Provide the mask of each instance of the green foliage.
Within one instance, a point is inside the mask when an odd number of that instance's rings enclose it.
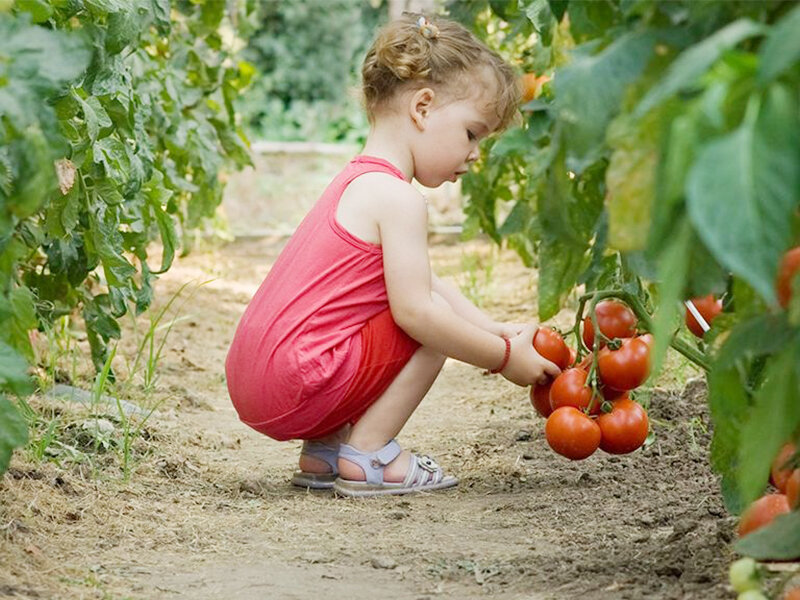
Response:
[[[294,0],[290,2],[262,2],[257,13],[257,31],[250,39],[243,56],[257,69],[259,75],[249,93],[237,103],[249,130],[255,135],[273,140],[310,140],[332,141],[351,140],[366,133],[367,125],[356,95],[352,93],[359,83],[361,62],[379,24],[387,18],[386,3],[366,0]]]
[[[713,293],[724,296],[726,309],[701,347],[710,359],[709,398],[714,424],[712,462],[721,475],[726,504],[736,512],[764,492],[772,458],[786,440],[798,438],[800,387],[797,358],[800,347],[800,299],[796,296],[786,311],[776,304],[775,280],[782,253],[800,243],[800,17],[800,6],[793,2],[684,1],[472,0],[459,15],[482,32],[487,21],[517,38],[494,45],[517,60],[522,71],[552,76],[541,97],[523,106],[523,124],[484,146],[480,167],[466,178],[468,234],[480,230],[516,249],[527,264],[538,264],[540,273],[539,318],[548,319],[560,309],[565,296],[581,283],[589,291],[615,287],[633,291],[653,311],[657,359],[669,345],[687,347],[681,328],[683,299]],[[498,227],[506,215],[515,215],[515,227]]]
[[[95,366],[99,369],[106,363],[108,342],[121,336],[117,320],[131,310],[138,315],[151,304],[154,277],[169,268],[178,248],[189,250],[192,230],[213,213],[223,197],[219,172],[249,163],[247,144],[234,112],[233,100],[249,82],[253,68],[235,58],[233,22],[245,31],[252,8],[243,2],[171,3],[167,0],[133,0],[128,2],[89,0],[15,2],[13,12],[0,12],[0,369],[2,390],[19,393],[27,377],[25,361],[34,359],[28,333],[78,309],[83,316]],[[20,437],[9,435],[12,420],[0,419],[0,438],[19,441]],[[149,255],[153,241],[161,242],[161,256]]]

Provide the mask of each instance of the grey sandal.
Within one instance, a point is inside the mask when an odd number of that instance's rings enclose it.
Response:
[[[412,454],[407,473],[403,482],[397,483],[384,481],[384,468],[398,457],[402,451],[400,445],[393,439],[382,448],[374,452],[362,452],[347,444],[340,444],[339,457],[350,461],[362,468],[366,477],[366,481],[345,480],[338,476],[333,486],[335,492],[339,495],[353,497],[363,497],[389,495],[397,495],[436,490],[452,487],[458,484],[458,478],[451,476],[446,476],[441,468],[432,458],[424,455],[420,456]]]
[[[334,482],[338,475],[338,464],[337,466],[338,453],[337,449],[326,445],[320,442],[305,440],[301,451],[301,455],[306,455],[323,461],[331,467],[331,471],[326,473],[313,473],[302,471],[296,471],[293,476],[291,482],[294,486],[316,489],[329,489],[333,488]]]

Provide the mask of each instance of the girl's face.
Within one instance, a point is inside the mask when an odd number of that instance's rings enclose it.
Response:
[[[414,176],[423,185],[429,187],[437,187],[445,181],[456,181],[458,177],[467,171],[470,164],[479,157],[478,144],[480,140],[492,132],[497,127],[498,119],[486,111],[486,102],[482,101],[481,94],[475,94],[471,97],[434,103],[430,109],[423,109],[421,131],[414,149]]]

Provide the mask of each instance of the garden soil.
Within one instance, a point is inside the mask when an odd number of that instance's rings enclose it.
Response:
[[[709,468],[709,423],[704,384],[689,367],[671,362],[666,373],[640,396],[649,407],[653,439],[644,449],[623,457],[598,453],[577,463],[553,454],[544,439],[543,422],[532,410],[527,391],[463,363],[447,361],[439,378],[398,439],[403,446],[432,455],[462,482],[453,490],[402,497],[345,499],[290,486],[300,442],[275,442],[241,425],[227,397],[223,369],[225,355],[239,317],[286,240],[282,237],[242,237],[230,243],[199,250],[179,260],[156,284],[160,306],[188,283],[171,307],[182,311],[171,327],[153,391],[129,388],[126,399],[156,411],[132,437],[130,479],[120,474],[120,449],[113,445],[90,465],[62,460],[61,466],[18,452],[0,486],[0,598],[263,599],[504,599],[707,599],[735,597],[726,584],[735,521],[722,506],[718,479]],[[460,242],[450,235],[431,238],[431,257],[437,272],[461,285],[495,318],[518,321],[535,318],[535,274],[521,266],[516,256],[482,241]],[[30,403],[59,422],[81,422],[83,408],[41,396]],[[129,369],[136,336],[132,332],[120,346],[118,371]],[[118,433],[123,423],[113,408],[95,408]],[[572,326],[567,308],[552,321],[561,328]],[[86,430],[75,424],[64,432]]]

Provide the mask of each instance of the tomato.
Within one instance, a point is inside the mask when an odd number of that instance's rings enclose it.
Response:
[[[648,434],[649,428],[649,422],[646,412],[642,406],[627,397],[613,402],[611,412],[601,414],[597,419],[597,423],[601,431],[601,437],[600,448],[609,454],[624,454],[632,452],[642,446]]]
[[[792,281],[796,272],[800,269],[800,245],[786,252],[783,257],[779,266],[776,284],[776,292],[780,305],[785,308],[788,304],[791,298],[792,292]]]
[[[598,388],[604,400],[609,401],[614,401],[622,399],[623,397],[627,397],[628,391],[622,390],[617,390],[601,383]]]
[[[556,331],[550,328],[544,327],[540,327],[534,337],[533,344],[535,349],[540,355],[554,363],[562,370],[568,366],[570,353],[568,347],[564,341],[563,337]]]
[[[781,597],[781,600],[800,600],[800,587],[794,587],[784,592],[784,593]]]
[[[538,414],[546,418],[552,413],[552,407],[550,401],[550,393],[553,382],[552,380],[545,385],[533,385],[530,391],[530,398],[533,406]]]
[[[568,366],[573,366],[575,363],[577,359],[577,351],[573,348],[569,347],[569,359]]]
[[[767,494],[750,504],[740,517],[737,533],[741,537],[768,524],[778,515],[790,512],[790,509],[787,497],[783,494]]]
[[[636,334],[637,319],[632,310],[625,304],[617,300],[603,300],[595,306],[596,317],[599,329],[607,338],[627,338],[632,337]],[[583,336],[584,342],[589,349],[593,348],[595,335],[590,316],[584,317]]]
[[[709,326],[710,326],[713,320],[722,310],[722,300],[716,298],[711,294],[704,297],[690,299],[694,306]],[[702,338],[705,335],[703,329],[687,306],[685,313],[685,321],[688,328],[695,336]]]
[[[556,377],[550,390],[550,403],[553,410],[567,406],[571,406],[581,410],[587,409],[592,401],[592,389],[587,384],[588,373],[580,368],[571,368],[564,371]],[[595,398],[593,402],[592,413],[597,414],[600,409],[601,399]]]
[[[598,374],[603,384],[616,390],[631,390],[641,385],[648,377],[650,370],[650,351],[653,337],[649,335],[623,340],[621,347],[616,350],[612,350],[607,347],[599,351],[597,364]]]
[[[771,481],[776,488],[782,492],[785,492],[787,482],[793,470],[792,466],[785,465],[794,455],[796,451],[796,446],[792,443],[787,443],[783,445],[774,459],[771,466],[770,477]]]
[[[800,469],[795,469],[791,474],[787,481],[785,491],[790,508],[794,509],[797,508],[798,497],[800,499]]]
[[[565,406],[554,410],[547,420],[545,427],[545,434],[549,445],[555,452],[572,460],[580,460],[586,458],[595,452],[599,445],[601,437],[600,429],[596,422],[575,407]]]
[[[526,73],[521,77],[522,95],[522,104],[529,102],[541,95],[542,86],[551,79],[546,75],[538,76],[534,73]]]

